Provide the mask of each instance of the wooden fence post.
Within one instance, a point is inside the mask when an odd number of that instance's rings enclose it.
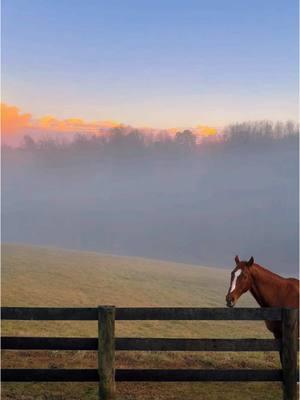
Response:
[[[100,400],[115,400],[115,306],[98,306],[98,362],[99,384],[99,396]]]
[[[281,355],[282,368],[283,380],[283,400],[297,400],[297,353],[298,331],[298,317],[299,309],[290,309],[286,308],[282,310],[282,332]]]

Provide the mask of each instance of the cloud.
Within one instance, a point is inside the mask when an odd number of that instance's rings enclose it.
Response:
[[[203,125],[197,125],[195,129],[198,134],[198,135],[203,136],[213,136],[217,134],[217,129],[214,127],[207,126]]]
[[[32,116],[28,113],[22,114],[18,108],[14,106],[10,106],[4,103],[1,103],[1,130],[4,135],[10,135],[12,136],[17,135],[25,129],[29,127]]]
[[[48,131],[57,132],[68,132],[72,133],[77,132],[94,133],[98,133],[102,129],[110,129],[115,127],[120,126],[120,123],[115,121],[95,121],[87,122],[81,119],[77,118],[72,118],[61,120],[59,120],[52,116],[45,116],[36,120],[34,123],[36,129],[40,129]]]
[[[103,121],[92,121],[88,122],[78,118],[58,119],[51,115],[47,115],[40,118],[33,118],[32,114],[28,113],[22,113],[18,107],[1,103],[1,121],[2,143],[13,145],[20,143],[25,135],[30,134],[34,138],[39,138],[45,136],[58,135],[66,138],[78,133],[95,134],[102,134],[113,128],[121,125],[119,122],[107,120]]]
[[[58,119],[51,115],[47,115],[39,118],[35,118],[29,113],[24,113],[17,107],[1,103],[1,120],[2,142],[11,145],[17,145],[22,142],[24,135],[30,134],[34,138],[38,139],[47,136],[53,136],[71,140],[74,135],[79,133],[86,134],[106,134],[113,128],[121,126],[129,129],[133,127],[124,125],[117,121],[107,120],[86,121],[82,119],[78,118]],[[200,125],[189,129],[199,137],[214,135],[217,133],[216,128]],[[163,132],[173,135],[181,129],[173,128],[161,130],[148,127],[137,128],[146,135],[151,135]]]

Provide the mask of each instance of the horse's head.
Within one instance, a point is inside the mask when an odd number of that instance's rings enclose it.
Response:
[[[249,270],[254,262],[253,256],[247,261],[240,261],[238,256],[236,256],[235,259],[236,266],[231,274],[230,286],[226,298],[226,302],[228,307],[233,307],[241,295],[249,290],[251,286],[252,282],[251,274]]]

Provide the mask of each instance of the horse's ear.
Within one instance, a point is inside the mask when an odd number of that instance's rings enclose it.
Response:
[[[247,263],[248,268],[249,267],[252,266],[254,262],[254,258],[252,256]]]
[[[235,262],[237,266],[240,262],[239,257],[237,254],[235,257]]]

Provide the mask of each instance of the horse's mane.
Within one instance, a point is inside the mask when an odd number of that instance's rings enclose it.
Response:
[[[285,278],[276,273],[275,273],[264,267],[258,264],[254,263],[252,267],[257,268],[259,272],[260,271],[261,271],[267,274],[274,279],[279,280],[286,279],[288,278]]]

